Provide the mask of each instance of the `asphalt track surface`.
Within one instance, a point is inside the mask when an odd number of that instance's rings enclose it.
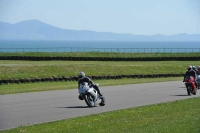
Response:
[[[105,112],[140,106],[172,101],[196,97],[200,96],[200,95],[197,91],[197,95],[188,96],[186,89],[183,82],[179,81],[175,81],[171,82],[165,82],[151,83],[137,84],[114,86],[100,87],[101,92],[103,93],[106,99],[106,105],[102,107],[98,105],[98,107],[88,108],[83,100],[78,99],[78,89],[51,91],[41,92],[25,93],[4,95],[0,95],[0,130],[15,128],[20,126],[24,126],[41,123],[60,120],[70,118]]]

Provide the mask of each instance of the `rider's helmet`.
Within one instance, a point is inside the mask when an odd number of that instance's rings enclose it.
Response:
[[[196,70],[196,67],[194,66],[191,67],[193,68],[191,69]]]
[[[83,72],[79,72],[78,74],[78,78],[81,79],[85,77],[85,73]]]
[[[188,66],[187,69],[190,70],[192,69],[192,66]]]
[[[198,66],[197,70],[200,71],[200,66]]]

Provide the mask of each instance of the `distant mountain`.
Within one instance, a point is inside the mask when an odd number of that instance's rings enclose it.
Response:
[[[120,34],[108,32],[98,32],[86,30],[72,30],[59,28],[42,22],[38,20],[26,20],[28,21],[23,21],[18,23],[12,24],[1,22],[0,23],[0,40],[5,40],[9,39],[18,40],[106,40],[135,41],[200,41],[200,34],[180,34],[172,35],[168,36],[159,34],[150,36],[144,35],[136,35],[125,33],[127,34]]]

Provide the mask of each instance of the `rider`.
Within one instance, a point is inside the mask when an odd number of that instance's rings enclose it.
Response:
[[[187,70],[186,73],[185,73],[183,81],[184,81],[184,79],[188,76],[193,76],[196,81],[196,73],[192,68],[192,66],[188,66],[187,68],[188,72]]]
[[[195,66],[192,66],[192,68],[197,74],[197,70]]]
[[[198,66],[197,71],[197,75],[200,75],[200,66]]]
[[[79,78],[78,83],[78,89],[80,84],[80,83],[85,82],[86,82],[92,87],[96,90],[97,90],[97,91],[101,98],[103,98],[103,95],[101,94],[99,89],[97,85],[94,84],[92,80],[88,77],[86,76],[84,72],[79,72],[78,75],[78,80]],[[82,100],[81,94],[80,96],[79,94],[79,99]]]
[[[200,75],[200,66],[198,66],[196,74],[197,74],[197,77]],[[199,83],[198,85],[198,89],[200,89]],[[197,78],[197,82],[200,82],[198,80],[200,79]]]
[[[198,72],[195,66],[192,66],[192,68],[195,72],[196,76],[195,80],[195,84],[197,87],[197,72]]]
[[[188,76],[193,76],[194,78],[195,85],[198,86],[196,84],[196,80],[197,78],[196,73],[192,68],[192,66],[188,66],[187,68],[188,72],[187,70],[184,76],[183,83],[184,81],[184,79]],[[194,89],[196,89],[195,87]]]

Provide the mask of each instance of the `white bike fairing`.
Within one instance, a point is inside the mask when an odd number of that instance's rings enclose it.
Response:
[[[97,90],[95,90],[92,86],[91,88],[87,82],[82,82],[84,83],[80,83],[78,90],[79,90],[78,93],[83,96],[85,100],[87,105],[90,106],[95,106],[95,103],[98,102],[100,103],[100,106],[104,106],[105,104],[105,99],[100,98],[98,94]],[[90,100],[93,99],[92,101]]]

